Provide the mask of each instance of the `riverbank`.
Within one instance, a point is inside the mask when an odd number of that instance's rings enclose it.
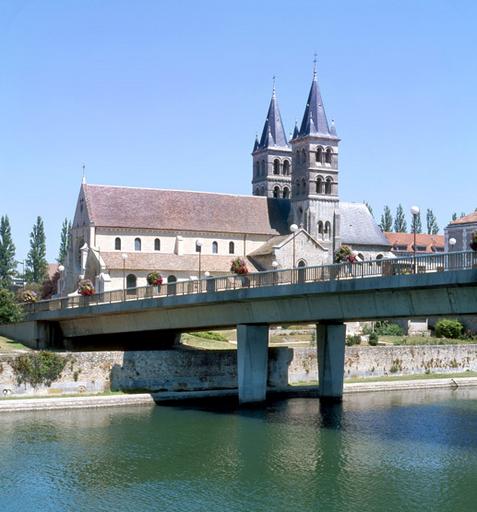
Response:
[[[190,391],[146,393],[123,393],[80,396],[54,397],[10,398],[0,399],[0,412],[12,412],[71,409],[96,408],[141,405],[154,405],[164,402],[225,398],[235,399],[237,395],[237,389],[227,389],[225,390]],[[392,380],[375,380],[368,382],[349,382],[344,385],[344,394],[425,389],[456,389],[464,387],[477,387],[477,377],[457,377],[453,378],[446,375],[435,375],[436,378],[404,379],[393,378]],[[268,389],[268,396],[277,398],[318,397],[318,386],[297,385],[280,388]]]

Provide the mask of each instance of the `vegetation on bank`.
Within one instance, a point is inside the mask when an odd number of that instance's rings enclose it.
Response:
[[[68,361],[68,357],[65,357],[52,352],[44,351],[33,352],[21,354],[16,357],[11,359],[9,363],[12,368],[18,385],[30,384],[34,389],[41,385],[49,386],[60,377]]]

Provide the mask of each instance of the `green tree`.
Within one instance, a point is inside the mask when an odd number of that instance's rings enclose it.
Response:
[[[432,210],[433,209],[427,209],[426,217],[427,229],[427,233],[433,235],[438,234],[439,228],[437,222],[437,220]]]
[[[387,232],[392,231],[393,220],[390,208],[386,205],[384,208],[383,215],[382,213],[380,227],[382,231]]]
[[[372,208],[368,202],[364,201],[364,203],[367,207],[372,216],[374,217],[373,209]]]
[[[399,204],[396,211],[396,215],[394,223],[394,231],[400,233],[398,232],[406,233],[407,231],[407,224],[403,208],[401,204]]]
[[[0,217],[0,288],[9,288],[12,284],[13,278],[16,272],[15,251],[15,246],[13,242],[9,220],[7,215]]]
[[[26,263],[26,279],[28,282],[42,284],[44,280],[48,277],[48,264],[46,258],[46,239],[43,221],[39,215],[30,235],[30,250],[27,256]]]
[[[22,319],[22,311],[21,306],[17,303],[15,299],[15,295],[10,291],[6,289],[0,289],[0,324],[4,324],[17,322]]]
[[[60,243],[59,254],[57,259],[58,263],[64,265],[66,258],[67,253],[69,249],[70,243],[70,239],[71,221],[70,223],[66,217],[62,224],[60,239]]]
[[[458,220],[457,219],[457,214],[455,211],[452,215],[452,221]]]
[[[413,215],[412,218],[412,227],[413,233],[415,228],[416,233],[422,233],[422,226],[421,215],[420,210],[419,213],[417,215]]]

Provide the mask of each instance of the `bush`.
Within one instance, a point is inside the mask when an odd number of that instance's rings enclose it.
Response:
[[[383,336],[387,335],[388,336],[402,336],[404,333],[402,328],[397,324],[386,321],[378,321],[375,325],[374,332],[379,335]]]
[[[437,322],[435,326],[435,333],[437,337],[442,338],[458,339],[463,333],[463,327],[462,323],[457,320],[447,319],[442,319]]]
[[[376,332],[372,332],[369,334],[368,343],[371,346],[375,346],[378,344],[379,338],[378,334]]]
[[[35,388],[42,384],[48,386],[54,381],[59,378],[67,362],[67,358],[51,352],[43,351],[26,354],[21,355],[9,362],[15,375],[18,385],[25,384],[29,384]]]
[[[23,314],[21,307],[16,301],[14,293],[13,293],[8,290],[4,289],[0,289],[0,324],[4,324],[13,323],[21,321]]]
[[[222,341],[227,342],[228,340],[226,337],[218,332],[209,331],[206,331],[202,332],[197,332],[193,333],[194,336],[209,340],[220,341]]]
[[[346,336],[346,345],[348,346],[359,345],[361,342],[361,336],[357,334],[353,335],[350,335]]]

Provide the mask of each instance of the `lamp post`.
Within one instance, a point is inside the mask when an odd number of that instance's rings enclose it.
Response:
[[[123,300],[126,300],[126,276],[125,267],[126,261],[128,258],[128,254],[124,253],[121,254],[121,255],[123,262]]]
[[[22,286],[24,289],[25,285],[25,260],[18,260],[14,263],[19,264],[23,265],[22,266]]]
[[[295,258],[295,242],[296,232],[298,231],[298,227],[296,224],[292,224],[290,227],[290,232],[294,233],[293,234],[293,268],[294,270],[296,265]]]
[[[413,217],[413,233],[414,243],[413,247],[414,259],[413,257],[414,262],[413,267],[414,265],[414,273],[417,273],[417,269],[416,248],[416,243],[417,235],[416,231],[417,217],[420,211],[419,207],[415,206],[412,206],[410,210]]]
[[[277,269],[279,264],[278,263],[275,259],[273,262],[272,260],[272,267],[274,272],[273,273],[273,284],[275,285],[277,282],[278,274],[277,276],[276,271]]]
[[[457,241],[456,240],[456,239],[452,237],[448,241],[449,248],[449,252],[453,252],[455,246]],[[449,257],[449,262],[448,262],[450,269],[453,269],[455,265],[455,259],[456,255],[452,255],[452,257]]]
[[[57,292],[56,292],[61,298],[63,286],[63,275],[65,268],[63,264],[61,264],[58,266],[58,270],[60,274],[60,277],[57,284]]]
[[[196,248],[198,249],[199,257],[199,261],[198,278],[200,282],[201,276],[201,252],[203,244],[203,242],[201,239],[197,239],[196,242]]]

